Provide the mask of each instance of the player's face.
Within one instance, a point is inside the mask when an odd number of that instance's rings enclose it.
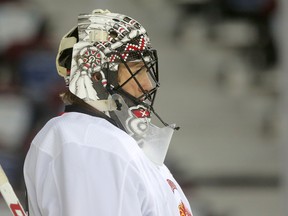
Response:
[[[125,83],[131,76],[131,74],[122,62],[119,66],[118,75],[118,79],[119,85],[125,84],[121,88],[128,93],[136,98],[142,97],[143,93],[143,92],[141,88],[139,87],[138,82],[142,87],[145,92],[146,92],[150,91],[153,87],[146,68],[143,62],[127,62],[127,64],[133,74],[137,73],[135,76],[136,80],[137,78],[138,84],[135,79],[131,79],[126,83]]]

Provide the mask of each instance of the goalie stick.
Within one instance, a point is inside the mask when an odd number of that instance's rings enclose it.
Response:
[[[27,216],[27,215],[24,210],[11,185],[4,171],[0,164],[0,191],[6,203],[14,216]]]

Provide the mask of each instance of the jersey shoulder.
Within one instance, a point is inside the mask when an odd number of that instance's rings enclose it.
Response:
[[[74,112],[69,113],[64,113],[63,115],[54,118],[47,122],[47,123],[36,136],[33,141],[33,144],[37,146],[46,152],[52,155],[58,154],[68,145],[77,145],[83,147],[118,155],[127,159],[138,153],[140,149],[137,144],[136,141],[125,132],[112,124],[108,121],[102,118],[92,116],[85,114]]]

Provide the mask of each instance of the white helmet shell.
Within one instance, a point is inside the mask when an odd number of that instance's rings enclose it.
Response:
[[[150,40],[145,29],[135,20],[125,15],[110,12],[107,10],[96,9],[90,14],[80,14],[78,17],[78,26],[69,31],[61,40],[57,57],[56,64],[59,75],[65,78],[67,86],[69,86],[69,90],[78,97],[90,103],[102,101],[101,109],[98,105],[97,109],[108,111],[111,108],[104,108],[107,104],[107,94],[103,95],[99,94],[93,86],[93,83],[91,78],[94,73],[99,72],[102,78],[101,85],[106,88],[107,81],[105,70],[118,72],[118,64],[122,61],[132,61],[137,59],[137,56],[130,54],[130,51],[143,51],[151,49]]]

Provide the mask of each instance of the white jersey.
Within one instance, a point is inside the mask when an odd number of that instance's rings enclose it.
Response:
[[[28,195],[29,208],[30,216],[80,216],[84,215],[107,216],[192,216],[191,210],[188,202],[181,189],[165,165],[157,166],[147,158],[134,139],[105,119],[75,112],[69,112],[50,120],[34,139],[27,155],[24,166],[24,174]]]

